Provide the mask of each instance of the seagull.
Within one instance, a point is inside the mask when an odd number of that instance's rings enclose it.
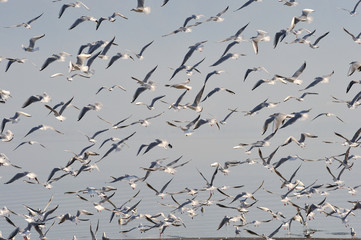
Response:
[[[147,110],[151,110],[155,109],[154,106],[155,102],[163,98],[164,96],[165,98],[165,95],[161,95],[161,96],[156,97],[152,99],[151,104],[149,105],[143,102],[137,102],[134,104],[139,105],[144,105],[149,109]]]
[[[86,210],[77,210],[76,216],[69,213],[64,214],[58,217],[61,219],[59,220],[58,224],[60,224],[67,220],[68,220],[77,224],[80,221],[87,221],[90,219],[80,219],[79,216],[83,214],[84,215],[92,215],[94,214]]]
[[[229,113],[228,113],[224,119],[219,122],[223,125],[226,124],[226,120],[235,112],[238,112],[237,108],[233,109],[227,109],[231,112]]]
[[[277,74],[275,76],[279,77],[277,78],[282,78],[282,79],[292,83],[294,83],[298,85],[302,84],[303,81],[299,79],[298,79],[301,74],[302,74],[306,67],[306,62],[304,62],[300,67],[291,77],[287,77],[281,76]]]
[[[88,104],[88,105],[83,107],[78,117],[78,121],[80,121],[83,117],[89,110],[93,110],[98,111],[102,108],[102,104],[98,102],[97,102],[93,104]]]
[[[53,54],[51,57],[47,58],[40,69],[40,71],[44,70],[49,64],[54,62],[56,61],[63,62],[65,61],[65,57],[67,56],[71,56],[72,55],[66,52],[62,52],[58,54]]]
[[[39,18],[43,15],[43,13],[38,16],[30,20],[25,23],[20,23],[22,24],[13,25],[5,28],[21,27],[23,26],[24,27],[28,29],[31,29],[31,25],[30,24]]]
[[[77,19],[75,21],[69,28],[68,30],[71,30],[77,26],[81,23],[85,21],[90,21],[97,22],[97,19],[95,17],[89,16],[82,16]]]
[[[77,55],[77,60],[75,64],[74,63],[70,61],[69,64],[69,73],[73,71],[75,71],[79,70],[85,72],[89,70],[88,66],[85,65],[85,62],[86,60],[91,58],[93,56],[90,54],[81,54]]]
[[[162,100],[160,101],[167,104],[169,104],[168,110],[169,109],[173,108],[175,111],[179,110],[183,108],[186,108],[186,106],[180,104],[180,103],[182,100],[184,96],[188,91],[187,89],[177,98],[176,102],[171,104],[166,102]]]
[[[205,79],[204,84],[206,84],[210,77],[214,75],[219,75],[224,72],[226,71],[223,70],[215,70],[207,74],[206,78]]]
[[[236,41],[237,40],[242,40],[242,39],[241,35],[244,30],[246,29],[249,24],[248,22],[246,25],[241,28],[233,35],[223,40],[222,40],[218,42],[224,42],[232,40]]]
[[[306,92],[304,93],[299,97],[289,96],[288,96],[285,98],[284,98],[283,102],[285,102],[293,98],[294,99],[295,99],[300,102],[303,102],[305,97],[305,96],[310,95],[318,95],[318,93],[310,92]]]
[[[105,68],[107,69],[116,61],[119,59],[129,59],[129,58],[133,60],[134,62],[134,58],[130,55],[125,53],[120,53],[120,52],[118,53],[111,58],[109,62],[107,67]]]
[[[289,29],[281,29],[280,31],[276,33],[274,39],[273,43],[273,47],[276,48],[279,42],[282,42],[286,36],[287,36],[290,31]]]
[[[268,70],[265,68],[261,66],[259,67],[255,67],[247,69],[247,70],[244,77],[244,82],[248,76],[251,72],[259,71],[263,70],[265,72],[269,74]]]
[[[298,91],[301,91],[306,90],[312,87],[313,87],[319,83],[328,83],[330,79],[330,78],[334,73],[334,72],[333,70],[330,74],[322,76],[323,77],[316,77],[313,82],[312,82],[305,88]]]
[[[30,179],[35,180],[38,184],[39,182],[37,178],[37,175],[35,173],[26,171],[24,172],[18,173],[14,175],[11,179],[4,183],[5,184],[9,184],[23,177],[28,177]]]
[[[262,79],[258,80],[254,86],[252,87],[252,91],[264,83],[271,84],[269,85],[273,85],[277,82],[275,81],[279,81],[285,84],[286,84],[286,81],[284,81],[284,77],[277,75],[273,75],[275,76],[271,79]]]
[[[217,118],[209,118],[207,119],[199,119],[195,125],[193,129],[194,130],[198,129],[201,126],[207,123],[211,126],[216,125],[218,129],[220,129],[219,125],[216,119]]]
[[[168,125],[179,128],[184,132],[185,136],[189,136],[193,134],[194,133],[194,129],[191,128],[197,123],[200,118],[200,115],[198,115],[195,119],[191,121],[186,125],[185,126],[181,126],[175,125],[175,124],[168,121],[167,122]]]
[[[199,42],[198,42],[193,45],[192,45],[188,47],[189,49],[185,56],[184,57],[184,58],[181,64],[179,65],[183,66],[185,64],[195,51],[199,51],[202,52],[203,50],[203,44],[207,42],[207,40]]]
[[[60,134],[65,134],[63,133],[51,126],[42,124],[40,125],[39,125],[35,127],[32,128],[23,138],[24,138],[34,132],[38,130],[44,130],[42,131],[48,130],[52,130]]]
[[[111,125],[112,128],[116,129],[117,126],[130,118],[132,115],[129,116],[123,119],[116,123],[113,123],[104,119],[99,116],[98,117],[99,119]]]
[[[200,102],[204,102],[207,99],[211,97],[214,93],[216,93],[220,91],[225,91],[231,94],[235,94],[236,93],[231,90],[226,88],[218,87],[217,87],[215,88],[207,94],[207,96],[203,98],[204,99]]]
[[[202,14],[194,14],[186,18],[184,23],[183,26],[184,27],[186,27],[189,21],[193,20],[197,20],[205,16]]]
[[[96,21],[97,25],[96,24],[96,29],[97,31],[103,21],[106,20],[112,22],[113,22],[117,19],[114,17],[118,16],[123,18],[124,19],[128,20],[128,18],[124,15],[118,12],[114,12],[111,16],[107,17],[101,17]]]
[[[119,85],[114,85],[111,87],[103,86],[99,88],[97,92],[95,93],[97,94],[101,91],[107,89],[105,90],[112,91],[116,88],[118,88],[124,91],[126,91],[126,90],[123,86]]]
[[[1,89],[0,90],[0,103],[5,103],[9,97],[13,97],[10,95],[10,91],[9,90]]]
[[[266,120],[263,127],[262,135],[267,131],[269,124],[273,122],[273,130],[274,128],[273,134],[275,134],[281,125],[283,125],[286,120],[287,119],[291,118],[295,115],[291,114],[279,113],[275,113],[271,115]]]
[[[51,99],[51,98],[48,94],[44,92],[43,95],[34,95],[30,96],[22,106],[22,108],[24,108],[35,102],[40,102],[38,101],[45,103],[49,102]]]
[[[180,27],[177,29],[167,34],[162,35],[162,37],[165,37],[175,34],[182,32],[186,32],[187,33],[192,32],[192,27],[195,27],[203,23],[199,22],[196,22],[195,24],[189,25],[185,27]]]
[[[309,41],[309,45],[312,49],[319,48],[319,46],[317,45],[320,40],[329,34],[329,32],[326,32],[326,33],[317,38],[314,43],[310,43]]]
[[[237,59],[241,56],[246,56],[245,54],[237,53],[229,53],[223,56],[213,64],[212,63],[211,67],[216,66],[229,59]]]
[[[89,142],[94,143],[96,142],[95,137],[102,133],[103,133],[109,130],[107,127],[106,129],[104,129],[97,131],[90,137],[87,135],[83,133],[82,134],[87,138]]]
[[[143,56],[144,51],[154,42],[154,40],[144,46],[138,54],[135,54],[135,55],[139,60],[143,60],[144,57]]]
[[[313,18],[309,16],[308,15],[313,12],[315,11],[312,9],[303,9],[302,12],[301,16],[297,17],[295,17],[294,25],[295,23],[295,26],[298,22],[302,21],[300,22],[305,22],[309,23],[312,22]]]
[[[298,140],[296,139],[292,136],[288,137],[282,145],[279,146],[283,147],[287,145],[293,141],[294,142],[299,146],[302,148],[306,145],[304,143],[306,138],[317,138],[318,136],[310,134],[311,133],[301,133],[300,139]]]
[[[106,56],[107,52],[108,52],[112,45],[115,45],[114,41],[115,39],[115,35],[112,40],[111,40],[106,44],[98,57],[104,59],[108,59],[108,56]],[[90,52],[90,47],[89,50]]]
[[[350,67],[348,72],[347,75],[348,76],[350,76],[356,71],[360,72],[361,70],[361,62],[357,61],[354,61],[350,63]]]
[[[7,118],[3,118],[1,125],[1,133],[3,133],[3,131],[7,122],[16,123],[20,120],[20,116],[31,117],[31,115],[27,113],[21,111],[17,111],[13,117]]]
[[[20,169],[22,168],[18,166],[11,163],[10,163],[9,159],[5,154],[1,153],[0,154],[0,166],[10,166]],[[3,215],[3,211],[5,210],[1,209],[0,211],[0,215],[4,216]],[[354,188],[356,188],[355,186]]]
[[[155,192],[157,196],[161,197],[161,199],[165,198],[163,197],[167,195],[167,193],[164,193],[165,190],[170,183],[173,179],[173,178],[171,179],[162,187],[160,191],[157,190],[148,183],[146,181],[146,185]]]
[[[127,127],[133,125],[137,124],[141,124],[142,126],[147,127],[151,124],[148,120],[161,116],[164,112],[160,113],[156,115],[142,119],[139,120],[126,125],[119,126],[120,123],[127,119],[129,118],[127,118],[119,122],[115,125],[113,125],[114,130],[115,129],[119,129]]]
[[[262,30],[257,30],[257,36],[253,37],[251,37],[252,44],[255,54],[258,54],[258,44],[260,41],[264,41],[266,42],[270,41],[270,36],[266,36],[267,32],[266,32]]]
[[[276,102],[270,103],[272,102],[266,102],[269,100],[267,99],[265,100],[256,106],[251,110],[247,111],[242,111],[245,112],[245,116],[249,115],[252,116],[256,114],[261,110],[266,107],[268,108],[272,108],[277,106],[280,102]]]
[[[12,131],[8,130],[4,133],[1,133],[0,136],[0,140],[3,142],[11,142],[9,141],[13,140],[14,134],[13,135]]]
[[[359,128],[353,136],[352,139],[349,139],[340,134],[341,133],[334,132],[335,135],[344,139],[345,141],[344,145],[347,145],[351,147],[356,147],[360,145],[360,142],[357,142],[360,140],[359,136],[361,132],[361,128]]]
[[[23,141],[25,142],[21,142],[18,146],[13,149],[14,152],[16,149],[17,149],[21,146],[25,144],[34,145],[35,144],[39,144],[41,147],[46,148],[44,145],[36,141]]]
[[[16,62],[17,63],[26,63],[24,62],[29,59],[24,58],[6,58],[8,61],[8,63],[6,67],[5,72],[7,72],[12,64]]]
[[[294,0],[277,0],[280,2],[285,2],[284,5],[289,6],[293,7],[291,6],[297,6],[298,4],[299,3]]]
[[[148,144],[142,144],[139,148],[137,154],[138,156],[140,152],[141,152],[143,148],[147,147],[145,151],[144,150],[143,155],[152,149],[157,146],[162,147],[165,149],[169,148],[167,147],[171,148],[173,147],[167,140],[159,139],[154,139],[156,140]]]
[[[246,7],[252,3],[255,2],[260,2],[263,0],[249,0],[240,7],[233,12],[243,9],[245,7]]]
[[[359,0],[354,7],[353,10],[349,10],[344,8],[340,8],[343,10],[348,12],[351,16],[355,16],[357,14],[356,10],[358,6],[361,2],[361,0]]]
[[[206,85],[204,82],[203,86],[196,96],[192,104],[188,103],[187,105],[186,103],[186,107],[193,110],[197,112],[201,112],[203,110],[202,106],[199,105],[200,102]]]
[[[144,7],[145,1],[146,0],[137,0],[137,8],[134,8],[130,10],[132,11],[136,11],[134,12],[149,14],[151,10],[150,11],[150,7]]]
[[[151,81],[149,81],[145,83],[142,83],[142,85],[136,89],[136,90],[133,96],[131,103],[132,103],[138,98],[140,94],[147,90],[154,91],[155,89],[155,82]]]
[[[288,121],[284,123],[281,128],[284,128],[292,124],[298,120],[301,119],[299,120],[304,120],[308,118],[308,113],[312,110],[310,109],[306,109],[308,110],[304,110],[297,112],[295,112],[291,113],[291,117],[287,120]]]
[[[66,102],[66,103],[62,105],[61,110],[60,108],[59,112],[57,111],[53,108],[48,105],[45,105],[45,107],[49,109],[52,113],[53,112],[56,118],[57,119],[62,122],[63,121],[67,118],[62,115],[64,111],[71,103],[74,97],[71,98],[71,99]]]
[[[86,78],[90,78],[91,76],[92,75],[87,75],[79,73],[76,73],[69,76],[67,76],[66,75],[66,79],[70,82],[74,80],[74,77],[78,76],[81,77]],[[65,76],[63,73],[56,73],[54,74],[53,74],[49,77],[53,78],[61,76]]]
[[[339,121],[344,122],[341,118],[336,115],[332,113],[327,113],[329,112],[325,113],[321,113],[317,115],[317,116],[312,119],[312,121],[321,116],[325,116],[329,117],[333,116],[337,118]]]
[[[227,54],[230,49],[237,44],[239,44],[244,41],[249,41],[246,39],[241,38],[243,37],[238,37],[238,38],[229,44],[227,46],[225,50],[221,56],[222,57]]]
[[[30,39],[29,42],[29,46],[27,47],[23,45],[22,44],[22,48],[26,51],[31,52],[37,51],[40,49],[38,48],[34,48],[35,44],[35,42],[45,36],[45,34],[43,34],[41,35],[35,36]]]
[[[296,39],[291,42],[286,42],[286,44],[291,44],[295,43],[308,44],[311,42],[307,40],[309,37],[313,36],[313,34],[314,34],[316,30],[315,30],[311,32],[307,34],[306,34],[302,37],[298,37],[297,35]]]
[[[136,132],[133,132],[133,133],[126,137],[116,143],[112,144],[112,147],[97,161],[95,162],[98,162],[102,160],[106,157],[112,152],[115,151],[119,151],[121,148],[123,144],[125,144],[126,141],[133,136]]]
[[[361,91],[355,95],[353,99],[348,101],[344,100],[341,100],[337,98],[332,96],[333,100],[334,98],[333,102],[342,103],[346,103],[348,108],[353,109],[361,104],[360,99],[361,101]]]
[[[213,16],[209,18],[206,20],[204,21],[207,22],[212,21],[221,22],[225,20],[221,17],[229,8],[229,7],[228,5],[225,9],[220,12],[215,16]]]
[[[90,10],[84,3],[80,1],[76,1],[75,3],[70,3],[64,4],[61,8],[59,12],[58,18],[60,19],[66,9],[70,7],[79,8],[82,6],[83,7],[87,10],[89,11]]]
[[[187,85],[190,81],[189,77],[184,83],[172,84],[173,85],[166,84],[165,87],[169,87],[179,89],[191,90],[192,88],[191,86]]]
[[[349,34],[355,43],[361,44],[361,32],[356,36],[355,36],[352,34],[347,30],[343,27],[342,29],[348,34]]]

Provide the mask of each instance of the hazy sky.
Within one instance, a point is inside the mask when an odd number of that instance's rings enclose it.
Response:
[[[31,117],[21,116],[18,123],[7,123],[3,133],[10,129],[14,135],[13,141],[0,143],[0,153],[4,153],[12,163],[23,168],[1,167],[1,181],[5,182],[18,172],[29,171],[37,174],[40,182],[44,183],[53,167],[63,167],[74,154],[90,144],[84,134],[90,136],[99,130],[111,127],[96,115],[114,123],[130,116],[124,125],[162,113],[159,117],[150,120],[151,125],[147,127],[136,124],[117,130],[112,129],[96,137],[97,143],[89,150],[100,154],[91,158],[93,164],[102,157],[111,146],[110,142],[100,149],[100,144],[109,137],[124,138],[135,132],[120,152],[113,152],[97,164],[100,170],[84,173],[75,178],[68,176],[53,184],[53,188],[49,190],[40,185],[30,185],[20,180],[8,185],[0,185],[0,207],[6,206],[23,214],[27,213],[22,204],[41,209],[51,196],[55,196],[51,206],[61,205],[54,215],[59,216],[71,210],[73,215],[81,208],[96,212],[92,205],[64,192],[83,189],[89,186],[100,187],[108,185],[112,176],[117,177],[127,174],[142,176],[146,173],[138,167],[148,167],[151,161],[165,157],[173,160],[181,156],[190,163],[178,169],[176,174],[153,173],[147,181],[158,188],[174,176],[167,190],[175,192],[187,187],[202,188],[205,183],[195,168],[201,170],[209,179],[214,169],[209,165],[214,162],[239,161],[259,157],[256,148],[248,156],[243,149],[232,149],[240,143],[252,143],[262,139],[272,132],[272,125],[265,135],[261,135],[264,122],[273,113],[292,113],[310,109],[308,117],[280,130],[270,141],[270,146],[261,149],[266,157],[291,135],[298,139],[301,133],[308,132],[319,137],[314,139],[306,139],[306,147],[302,148],[293,143],[279,149],[272,162],[296,153],[306,159],[317,159],[343,153],[347,150],[335,131],[350,139],[359,128],[359,109],[349,109],[345,103],[334,103],[332,97],[350,101],[360,90],[359,84],[355,84],[346,95],[346,87],[351,80],[359,80],[360,72],[347,76],[350,61],[360,61],[359,46],[341,27],[356,35],[360,33],[360,15],[351,16],[341,8],[352,10],[357,1],[313,0],[300,0],[297,6],[289,7],[276,0],[257,1],[236,12],[247,1],[171,0],[161,8],[162,1],[144,1],[151,11],[147,14],[129,11],[138,4],[135,0],[82,1],[89,9],[68,7],[59,20],[58,14],[65,1],[53,2],[49,0],[26,1],[9,0],[0,4],[1,29],[0,54],[3,58],[0,64],[0,89],[11,91],[11,96],[0,108],[0,118],[10,118],[18,111],[29,113]],[[218,123],[229,113],[229,108],[237,110],[218,131],[216,126],[203,125],[187,138],[180,129],[168,125],[166,121],[185,126],[173,120],[190,121],[200,115],[191,109],[169,110],[167,104],[157,100],[154,111],[134,102],[142,101],[149,104],[153,98],[164,95],[163,101],[173,103],[185,91],[163,85],[185,82],[189,77],[192,88],[185,95],[181,104],[192,103],[202,87],[207,74],[215,70],[224,70],[220,75],[213,75],[207,82],[202,99],[216,87],[227,88],[236,94],[223,91],[216,93],[202,103],[201,119],[217,118]],[[218,173],[216,186],[245,184],[247,189],[229,191],[235,195],[243,191],[253,191],[265,179],[265,188],[281,193],[278,177],[261,166],[244,164],[231,169],[229,176]],[[219,207],[213,206],[192,220],[185,214],[176,214],[193,227],[168,229],[170,236],[234,236],[233,226],[215,231],[225,214]],[[107,53],[108,59],[96,58],[92,65],[90,78],[75,76],[72,82],[65,78],[81,71],[68,72],[69,61],[75,63],[80,46],[100,40],[109,41],[114,37],[114,44]],[[308,39],[313,43],[319,36],[329,32],[318,44],[320,48],[312,49],[306,44],[285,44],[297,38],[291,31],[274,49],[273,44],[275,33],[290,26],[292,18],[301,15],[302,9],[313,9],[311,22],[298,22],[294,29],[305,28],[316,33]],[[323,162],[303,163],[299,179],[310,185],[317,178],[320,184],[334,183]],[[102,104],[100,111],[90,111],[78,122],[79,111],[74,108],[64,110],[65,122],[58,121],[43,104],[53,105],[73,98],[72,104],[80,108],[98,102]],[[49,232],[57,239],[70,239],[74,235],[87,239],[89,223],[83,221],[78,225],[67,222],[53,227]],[[303,81],[301,85],[277,82],[273,85],[263,84],[252,91],[253,86],[260,79],[270,79],[276,74],[289,77],[305,62],[307,66],[299,78]],[[205,58],[191,77],[182,70],[169,82],[175,69],[179,67],[190,46],[205,40],[202,51],[195,51],[186,64],[193,65]],[[94,226],[98,218],[102,219],[100,232],[106,232],[112,237],[140,237],[139,232],[133,231],[126,235],[118,233],[121,228],[115,224],[106,225],[110,212],[103,212],[90,217]],[[248,23],[241,36],[245,41],[232,47],[228,52],[245,54],[237,59],[229,59],[212,68],[231,41],[219,42],[233,35]],[[157,213],[151,208],[160,201],[142,181],[137,187],[141,190],[139,212]],[[104,20],[97,31],[95,21],[85,21],[69,31],[69,27],[81,16],[110,17],[115,11],[125,15],[128,19],[117,17],[114,23]],[[131,77],[142,79],[157,66],[150,80],[155,82],[155,91],[146,90],[131,104],[134,93],[139,85]],[[323,225],[324,215],[309,224],[322,227],[327,237],[334,231],[349,232],[338,219],[328,220],[331,228]],[[157,147],[144,155],[136,155],[140,146],[158,139],[167,139],[174,148],[165,150]],[[119,206],[137,192],[126,184],[118,182],[114,202]],[[331,193],[330,200],[347,208],[353,207],[347,200],[358,199],[343,189]],[[182,26],[186,18],[193,14],[204,14],[199,20],[191,20],[188,24],[203,23],[191,28],[192,32],[181,32],[163,37]],[[54,62],[42,71],[38,71],[47,58],[62,51],[72,54],[63,62]],[[345,186],[359,185],[356,174],[360,167],[356,160],[353,169],[344,173]],[[264,30],[271,41],[259,43],[259,53],[255,54],[250,39],[257,35],[257,30]],[[252,117],[244,114],[267,99],[280,104],[273,108],[265,108]],[[260,206],[269,200],[268,207],[282,207],[277,197],[260,190]],[[45,92],[50,95],[51,101],[47,103],[36,102],[25,108],[21,107],[31,95],[41,95]],[[39,130],[23,138],[30,129],[41,124],[49,125],[65,134]],[[29,44],[29,38],[46,34],[34,44],[40,51],[26,52],[20,46]],[[320,83],[305,91],[300,91],[318,77],[329,74],[334,71],[328,83]],[[110,58],[118,53],[127,53],[135,59],[120,59],[107,69]],[[289,177],[299,164],[299,160],[279,169],[284,174]],[[318,94],[305,96],[304,101],[283,101],[286,96],[300,97],[306,91]],[[318,195],[313,198],[297,200],[300,205],[319,202],[324,196]],[[204,21],[227,8],[222,22]],[[30,24],[32,29],[21,27],[8,27],[26,22],[42,13],[40,18]],[[24,64],[13,63],[6,73],[7,58],[27,59]],[[269,71],[251,72],[245,82],[243,78],[247,69],[261,66]],[[1,219],[0,224],[4,237],[14,228]],[[21,216],[10,216],[22,229],[27,225]],[[116,88],[111,91],[103,90],[96,94],[100,87],[120,85],[127,91]],[[144,52],[144,59],[140,60],[135,56],[144,46],[154,41]],[[13,151],[22,141],[38,141],[45,146],[26,144]],[[323,116],[312,121],[319,113],[335,113],[343,122],[334,117]],[[249,219],[270,217],[255,210]],[[274,223],[263,229],[268,234],[280,223]],[[122,228],[126,229],[147,222],[143,219]],[[154,229],[140,236],[157,236],[158,230]],[[290,207],[281,210],[288,213],[287,219],[296,211]],[[162,203],[175,204],[168,195]],[[353,218],[349,225],[360,231]],[[352,148],[350,154],[359,154],[359,148]],[[330,168],[335,174],[339,172],[334,163]],[[293,234],[302,234],[302,227],[294,230]],[[54,73],[62,73],[66,76],[51,77]],[[64,229],[69,233],[64,236],[58,236]],[[183,201],[189,196],[175,196]],[[171,208],[164,208],[158,211],[170,212]],[[197,200],[208,199],[206,193]],[[237,215],[237,211],[229,211],[228,215]],[[215,200],[225,197],[216,193]],[[328,145],[322,141],[334,141]],[[287,235],[286,230],[279,235]],[[243,232],[241,236],[250,236]]]

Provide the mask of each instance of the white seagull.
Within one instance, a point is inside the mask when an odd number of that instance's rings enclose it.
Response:
[[[58,18],[62,18],[61,17],[66,9],[70,7],[79,8],[82,6],[83,7],[87,10],[89,11],[90,10],[84,3],[80,1],[76,1],[75,3],[70,3],[64,4],[61,8],[59,12]]]
[[[137,0],[137,7],[130,10],[135,12],[149,14],[151,10],[149,6],[147,7],[144,6],[145,2],[144,0]]]
[[[35,44],[35,42],[45,36],[45,34],[40,35],[36,36],[35,36],[30,39],[29,42],[29,46],[26,46],[22,45],[22,47],[25,51],[32,52],[37,51],[40,49],[38,48],[34,48]]]
[[[355,16],[357,14],[356,10],[358,6],[361,2],[361,0],[359,0],[354,7],[353,10],[349,10],[344,8],[340,8],[343,10],[348,12],[351,16]]]
[[[257,36],[251,38],[252,44],[255,54],[258,54],[258,44],[260,41],[264,41],[266,42],[270,41],[270,36],[266,36],[267,32],[266,32],[262,30],[257,30]]]
[[[342,29],[348,34],[351,36],[352,40],[356,43],[361,44],[361,32],[356,36],[351,33],[343,27]]]
[[[23,23],[19,24],[6,27],[6,28],[21,27],[23,26],[24,27],[28,29],[31,29],[31,25],[30,24],[39,18],[43,15],[43,13],[38,16],[30,20],[25,23]]]
[[[87,112],[91,110],[99,111],[102,107],[102,104],[98,102],[97,102],[93,104],[88,104],[88,105],[83,107],[78,117],[78,121],[80,121]]]
[[[24,108],[35,102],[40,102],[38,101],[45,103],[46,103],[50,101],[51,101],[51,97],[46,93],[44,91],[43,95],[34,95],[30,96],[22,106],[22,108]]]

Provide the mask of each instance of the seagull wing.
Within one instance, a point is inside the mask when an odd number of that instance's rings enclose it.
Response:
[[[43,13],[38,16],[28,21],[27,24],[30,24],[39,18],[43,15]]]
[[[241,9],[245,7],[246,7],[255,1],[256,0],[250,0],[248,1],[240,7],[234,11],[242,10]]]
[[[306,67],[306,62],[304,62],[301,66],[292,76],[292,78],[293,78],[297,79],[302,73]]]
[[[159,66],[154,67],[150,72],[149,71],[143,81],[145,83],[147,83],[148,80],[157,68]]]
[[[29,173],[31,172],[21,172],[23,173],[18,173],[13,176],[10,180],[4,183],[5,184],[9,184],[25,176]]]

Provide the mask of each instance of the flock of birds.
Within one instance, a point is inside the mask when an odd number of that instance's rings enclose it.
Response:
[[[303,121],[324,121],[324,127],[328,124],[347,124],[348,119],[331,112],[316,112],[311,108],[288,112],[279,109],[288,102],[298,103],[301,108],[308,101],[317,106],[319,95],[324,94],[320,86],[334,80],[335,71],[329,62],[330,70],[305,83],[300,78],[308,68],[307,59],[301,63],[290,63],[299,66],[292,75],[271,73],[270,69],[263,66],[246,66],[243,77],[237,76],[238,85],[249,83],[258,76],[268,76],[257,81],[246,91],[254,93],[266,88],[265,84],[294,86],[299,92],[299,96],[289,95],[281,99],[279,92],[265,91],[266,99],[254,105],[252,99],[248,99],[249,110],[239,108],[234,97],[238,95],[237,87],[220,87],[218,81],[226,82],[228,64],[239,58],[247,59],[249,55],[236,51],[241,46],[249,46],[252,54],[260,58],[267,47],[266,42],[273,41],[272,46],[276,52],[281,44],[302,44],[307,50],[318,51],[331,35],[331,31],[316,34],[315,25],[319,19],[313,19],[314,9],[299,9],[300,14],[289,19],[288,25],[272,34],[260,29],[251,37],[243,36],[252,31],[252,18],[231,35],[216,43],[225,47],[223,53],[207,65],[203,51],[210,43],[210,39],[193,42],[182,56],[173,56],[170,49],[159,49],[170,52],[168,58],[181,58],[179,67],[160,66],[155,59],[149,69],[141,64],[152,57],[148,52],[158,43],[144,34],[144,44],[136,51],[127,50],[122,52],[116,50],[127,35],[86,43],[78,47],[78,52],[64,51],[47,55],[40,65],[33,63],[32,56],[40,51],[50,32],[30,37],[29,44],[21,46],[28,58],[17,58],[12,56],[0,57],[6,76],[21,69],[28,61],[32,62],[38,72],[52,81],[65,78],[64,84],[73,84],[78,81],[84,81],[83,88],[87,88],[87,82],[97,78],[101,61],[105,62],[105,71],[123,71],[121,59],[137,66],[138,71],[129,73],[132,77],[110,87],[101,86],[92,94],[97,101],[81,105],[80,95],[61,100],[66,94],[48,94],[45,86],[38,87],[39,92],[25,97],[21,106],[14,107],[12,102],[23,97],[17,94],[17,89],[0,89],[0,106],[4,112],[12,111],[11,115],[2,115],[0,131],[0,164],[2,171],[14,174],[9,178],[2,177],[3,184],[33,189],[39,186],[42,191],[54,191],[67,181],[66,197],[75,198],[81,206],[74,212],[67,212],[58,205],[53,204],[55,197],[51,196],[44,208],[31,207],[23,198],[24,212],[16,211],[5,205],[1,206],[0,215],[3,226],[7,226],[0,239],[33,238],[45,239],[66,224],[83,225],[92,218],[88,239],[99,239],[98,233],[104,225],[103,220],[118,222],[117,238],[123,238],[137,231],[145,235],[156,232],[162,235],[174,228],[186,232],[188,226],[214,208],[227,214],[210,222],[215,230],[227,229],[225,234],[245,237],[254,235],[266,239],[273,239],[281,231],[292,235],[291,227],[296,225],[303,230],[300,235],[309,238],[318,232],[310,226],[316,220],[337,219],[351,237],[356,238],[355,226],[352,221],[361,205],[359,200],[349,200],[348,195],[357,196],[358,185],[352,186],[343,177],[352,174],[361,156],[356,154],[361,142],[361,127],[350,136],[346,133],[330,130],[337,141],[327,140],[316,142],[322,137],[296,127]],[[223,162],[212,160],[206,171],[212,172],[210,179],[204,170],[192,167],[197,160],[192,158],[192,152],[182,152],[175,158],[163,155],[181,148],[175,139],[150,136],[148,129],[159,127],[186,141],[206,132],[206,139],[236,125],[241,125],[244,118],[262,118],[263,126],[255,142],[251,140],[228,147],[227,151],[245,150],[237,160],[228,159],[226,153],[222,156]],[[66,161],[61,160],[44,176],[25,168],[19,158],[26,156],[26,148],[41,152],[50,150],[53,141],[70,141],[71,135],[65,124],[71,122],[77,126],[86,125],[81,149],[65,150],[71,156]],[[221,25],[227,17],[236,17],[251,8],[262,8],[261,0],[240,1],[240,6],[234,9],[227,5],[212,17],[199,14],[184,17],[184,23],[177,29],[158,37],[164,41],[181,37],[207,24]],[[144,0],[134,1],[134,8],[112,13],[109,17],[80,16],[66,30],[79,32],[82,24],[95,24],[93,31],[101,31],[104,24],[118,22],[124,24],[141,14],[153,14]],[[121,170],[128,173],[118,176],[111,176],[102,169],[104,162],[119,162],[119,157],[133,150],[136,154],[127,157],[129,161],[151,156],[151,163],[137,165],[142,174],[134,174],[127,171],[127,163],[122,163]],[[350,80],[345,84],[346,95],[361,82],[350,78],[361,75],[361,60],[344,63],[344,77]],[[323,157],[314,159],[295,154],[290,146],[302,151],[322,144],[334,149],[341,146],[342,152],[331,156],[327,150]],[[92,12],[90,5],[79,1],[65,4],[60,0],[50,3],[59,10],[58,19],[66,18],[69,11]],[[216,182],[242,171],[247,166],[265,178],[238,182],[231,185],[221,185]],[[115,111],[111,111],[111,116],[105,117],[102,111],[120,103],[104,104],[99,100],[106,97],[106,89],[113,96],[127,97],[120,118]],[[48,13],[44,12],[18,24],[3,26],[4,30],[23,28],[35,31],[39,22],[45,21]],[[100,186],[88,186],[79,190],[72,189],[80,177],[100,174],[104,184]],[[332,96],[329,102],[336,107],[338,103],[346,104],[345,111],[355,111],[361,103],[361,90],[348,101]],[[329,180],[323,183],[317,178],[301,178],[298,173],[321,162],[325,164],[318,171]],[[186,186],[176,190],[172,186],[185,168],[193,170],[200,182],[182,180]],[[153,192],[158,206],[147,210],[142,209],[142,192]],[[351,43],[361,44],[361,34],[352,33],[347,26],[339,29]],[[298,8],[302,4],[292,0],[272,0],[280,8]],[[287,209],[287,215],[274,209],[267,199],[276,196]],[[344,208],[329,201],[327,196],[340,193],[344,196]],[[35,112],[43,122],[25,130],[27,121],[35,117]],[[359,0],[351,10],[340,9],[357,20]],[[163,11],[179,2],[166,0],[158,5]],[[219,118],[210,113],[222,106],[226,115]],[[269,234],[261,231],[260,224],[276,226]],[[288,130],[293,133],[278,145],[281,133]],[[159,72],[168,67],[166,73],[170,79],[159,80]],[[69,61],[67,68],[57,71],[57,63]],[[263,212],[264,220],[255,220],[254,215]],[[151,139],[137,146],[133,143],[144,138]],[[120,195],[127,200],[118,205],[116,199]],[[122,196],[129,185],[132,192],[129,196]],[[47,135],[43,143],[40,131],[48,131]],[[273,113],[264,118],[261,114],[272,109]],[[111,239],[104,230],[101,240]],[[191,100],[187,103],[183,98],[192,94]],[[77,232],[67,233],[77,240]],[[146,116],[139,119],[133,116],[140,113]],[[89,40],[85,34],[80,36],[84,42]],[[2,8],[11,3],[2,0]],[[64,239],[64,236],[54,236],[50,239]],[[255,184],[256,189],[244,190]],[[178,120],[170,120],[173,113]],[[136,113],[128,111],[137,108]],[[194,146],[195,151],[203,151]],[[153,212],[160,208],[163,212]]]

